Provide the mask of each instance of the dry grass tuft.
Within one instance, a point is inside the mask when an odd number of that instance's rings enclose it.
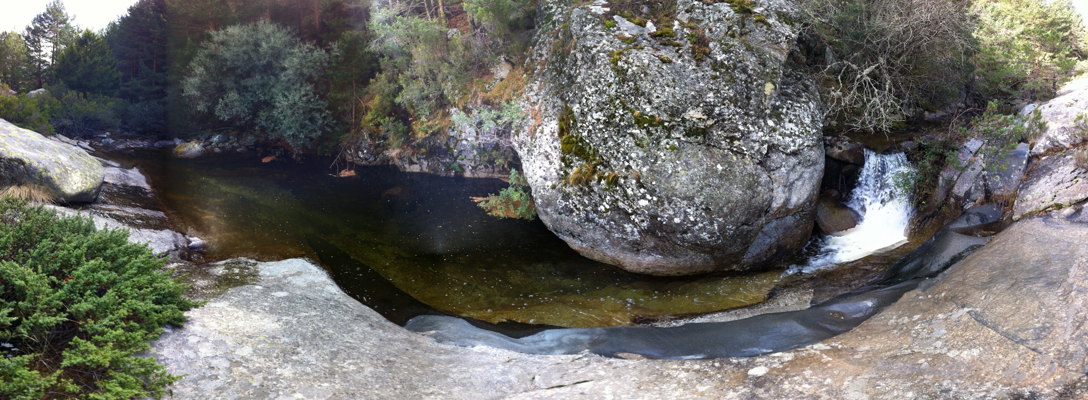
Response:
[[[0,189],[0,197],[8,197],[22,200],[36,204],[54,204],[57,200],[51,190],[39,185],[12,185]]]

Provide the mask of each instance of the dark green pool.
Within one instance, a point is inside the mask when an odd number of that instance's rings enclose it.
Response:
[[[744,306],[762,301],[780,280],[778,271],[751,275],[669,279],[632,274],[581,257],[539,223],[489,217],[468,198],[495,193],[506,184],[498,180],[453,178],[399,172],[391,168],[359,168],[357,178],[330,177],[326,159],[262,164],[254,153],[210,155],[188,160],[171,158],[164,153],[148,152],[128,156],[148,177],[178,229],[211,242],[206,257],[209,261],[241,256],[266,260],[305,256],[321,262],[344,290],[397,323],[427,310],[422,304],[449,313],[495,323],[507,321],[575,327],[619,325],[667,316],[702,313]]]

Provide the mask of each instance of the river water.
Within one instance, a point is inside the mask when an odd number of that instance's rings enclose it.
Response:
[[[779,269],[755,274],[722,274],[689,278],[663,278],[632,274],[579,256],[537,221],[503,220],[488,216],[468,198],[497,192],[506,184],[496,179],[466,179],[407,173],[384,167],[359,168],[357,177],[339,178],[328,175],[328,159],[313,158],[298,162],[261,163],[255,153],[213,154],[194,159],[176,159],[163,152],[149,151],[111,157],[141,168],[179,231],[208,240],[211,246],[205,255],[207,262],[241,256],[264,260],[306,256],[321,263],[346,292],[398,324],[434,310],[487,322],[582,327],[610,326],[681,317],[743,307],[764,301],[772,290],[798,278]],[[841,271],[861,271],[823,286],[829,291],[845,289],[880,268],[865,264],[857,264]]]
[[[538,222],[490,218],[468,198],[497,192],[507,184],[497,179],[464,179],[401,172],[385,167],[359,168],[357,177],[339,178],[328,175],[328,160],[320,159],[262,164],[255,154],[213,154],[194,159],[177,159],[159,151],[110,157],[138,166],[151,182],[178,231],[207,240],[211,245],[205,257],[207,261],[243,256],[264,260],[309,256],[327,268],[335,281],[348,293],[397,323],[431,309],[492,323],[509,322],[575,327],[611,326],[742,307],[766,300],[768,293],[783,281],[781,270],[755,274],[706,276],[691,278],[658,278],[630,273],[581,257]]]

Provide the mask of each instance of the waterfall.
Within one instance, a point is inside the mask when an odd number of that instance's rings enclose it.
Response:
[[[790,268],[789,273],[803,272],[807,273],[827,268],[837,264],[856,260],[879,251],[897,247],[907,241],[909,221],[913,214],[909,192],[898,181],[914,171],[903,153],[881,154],[865,149],[865,163],[858,182],[846,205],[863,216],[856,226],[836,236],[829,236],[819,239],[820,250],[804,265],[800,265]]]

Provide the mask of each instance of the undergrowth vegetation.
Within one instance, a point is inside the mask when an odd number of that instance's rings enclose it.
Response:
[[[499,194],[481,198],[474,198],[478,205],[490,215],[502,218],[513,218],[531,220],[536,219],[536,208],[529,191],[528,183],[523,176],[514,169],[510,169],[509,186],[501,190]]]
[[[941,172],[947,167],[963,172],[976,160],[983,169],[993,172],[999,172],[1007,169],[1006,161],[1009,153],[1015,149],[1019,143],[1026,143],[1039,137],[1047,128],[1047,124],[1043,121],[1041,112],[1036,108],[1025,115],[1001,113],[999,103],[991,100],[986,108],[968,122],[952,128],[935,132],[920,141],[918,150],[910,153],[911,162],[915,165],[915,172],[908,176],[900,177],[896,184],[914,192],[915,202],[923,203],[932,198],[938,187]],[[978,149],[966,154],[963,143],[971,140],[978,140]]]
[[[158,337],[164,324],[182,324],[184,311],[195,305],[181,296],[186,286],[173,280],[163,268],[164,260],[153,255],[146,246],[128,243],[126,231],[96,230],[91,221],[83,218],[56,216],[52,211],[4,197],[0,202],[0,399],[126,399],[163,395],[165,386],[176,380],[151,358],[137,355],[149,349],[149,341]]]
[[[1012,104],[1050,99],[1062,83],[1079,73],[1077,65],[1088,57],[1088,37],[1081,19],[1068,0],[985,0],[963,1],[933,0],[808,0],[804,7],[809,35],[820,44],[810,59],[819,67],[823,97],[828,104],[828,122],[835,130],[883,133],[901,128],[905,122],[918,117],[922,112],[980,107],[991,100]]]

